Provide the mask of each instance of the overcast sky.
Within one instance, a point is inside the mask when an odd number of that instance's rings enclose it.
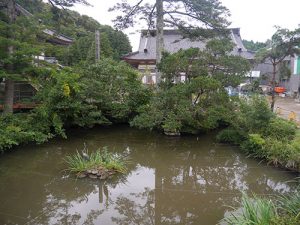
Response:
[[[243,39],[258,41],[265,41],[272,36],[275,30],[274,26],[278,25],[284,28],[293,29],[297,28],[300,23],[300,0],[219,0],[231,11],[231,18],[229,19],[232,23],[230,27],[237,27],[241,28],[241,35]],[[75,6],[73,9],[77,11],[81,14],[85,14],[97,20],[102,24],[113,25],[111,21],[117,14],[114,12],[108,12],[108,9],[122,0],[88,0],[94,7],[88,7],[80,5]],[[137,50],[139,42],[139,37],[138,30],[145,28],[141,25],[131,29],[123,31],[128,34],[134,50]],[[139,0],[128,0],[133,3]]]

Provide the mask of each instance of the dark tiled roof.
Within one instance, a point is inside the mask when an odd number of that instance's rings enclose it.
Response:
[[[179,30],[164,30],[164,47],[166,51],[170,53],[174,53],[182,49],[184,50],[190,48],[194,48],[205,49],[205,41],[197,40],[192,40],[188,38],[183,38],[183,37]],[[124,59],[141,60],[155,60],[156,56],[156,40],[155,31],[150,31],[150,35],[147,36],[147,30],[142,30],[140,39],[139,50],[136,52],[123,56]],[[230,36],[235,46],[232,52],[233,55],[240,55],[247,59],[253,59],[255,54],[253,52],[249,51],[244,47],[240,34],[240,28],[231,29]]]
[[[53,30],[48,29],[44,29],[43,32],[43,33],[51,36],[55,39],[57,39],[57,43],[59,44],[68,45],[73,43],[73,39],[69,37],[62,34],[57,34],[57,32]],[[32,14],[20,5],[18,4],[16,4],[16,10],[22,14],[23,15],[29,17],[33,17],[33,14]],[[54,40],[53,40],[54,42],[56,41]]]

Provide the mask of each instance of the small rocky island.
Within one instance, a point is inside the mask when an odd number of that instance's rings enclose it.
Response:
[[[105,146],[102,150],[98,150],[89,154],[86,148],[80,153],[78,151],[73,155],[68,156],[64,159],[68,165],[68,169],[67,170],[71,172],[76,174],[77,178],[85,178],[87,177],[93,179],[97,179],[104,180],[112,176],[117,173],[122,173],[126,172],[126,168],[124,162],[119,155],[111,153]]]
[[[76,174],[77,178],[83,178],[88,177],[92,179],[97,179],[104,180],[111,177],[113,175],[117,173],[117,171],[113,170],[106,169],[102,167],[100,167],[95,169],[91,169],[81,172],[79,172]]]

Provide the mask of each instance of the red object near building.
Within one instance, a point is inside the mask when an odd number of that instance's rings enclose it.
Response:
[[[282,93],[286,91],[286,88],[282,87],[275,87],[275,92],[278,93]]]

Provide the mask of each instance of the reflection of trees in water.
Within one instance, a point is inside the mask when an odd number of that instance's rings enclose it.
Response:
[[[115,203],[115,208],[122,217],[112,217],[112,221],[117,223],[119,225],[155,225],[154,216],[155,215],[154,208],[154,191],[149,189],[150,188],[145,188],[145,191],[140,193],[130,193],[132,199],[122,196],[122,195],[118,197]]]
[[[45,185],[45,193],[48,199],[42,204],[43,212],[39,217],[32,221],[33,224],[82,224],[86,225],[95,224],[95,221],[110,207],[108,206],[114,202],[110,199],[109,190],[115,189],[118,184],[126,181],[126,175],[119,175],[113,179],[106,181],[83,179],[85,180],[65,179],[53,179],[52,181]],[[88,202],[95,197],[96,196],[99,204],[91,206],[91,210],[85,214],[81,211],[76,211],[76,208],[82,209],[88,207]]]
[[[249,168],[249,164],[245,163],[238,154],[231,156],[227,159],[215,157],[210,157],[202,158],[197,152],[186,151],[173,154],[165,154],[166,158],[156,156],[152,159],[148,158],[142,161],[142,165],[155,169],[155,190],[146,190],[142,193],[132,194],[132,198],[125,196],[119,196],[115,206],[121,216],[112,218],[119,225],[139,224],[172,225],[199,224],[199,221],[205,221],[209,224],[213,224],[223,217],[226,206],[233,204],[240,199],[240,191],[252,191],[263,194],[270,193],[280,193],[290,188],[287,184],[278,180],[278,175],[266,172],[262,172],[261,168],[256,172]],[[151,204],[154,198],[154,206]]]
[[[128,174],[115,177],[107,182],[86,180],[74,180],[69,177],[60,177],[33,175],[24,174],[10,181],[10,185],[16,187],[20,185],[20,179],[22,183],[23,196],[20,201],[28,202],[24,211],[24,217],[31,218],[38,214],[42,214],[29,224],[76,224],[80,223],[91,224],[101,220],[101,215],[113,206],[120,215],[114,215],[112,221],[120,225],[134,224],[153,225],[199,224],[199,221],[207,221],[206,224],[216,224],[216,218],[223,218],[224,206],[240,198],[240,190],[249,190],[259,193],[280,193],[288,190],[292,190],[291,185],[282,183],[282,177],[275,170],[253,169],[248,168],[250,164],[239,155],[228,150],[230,155],[225,154],[223,158],[218,156],[218,151],[210,139],[198,142],[179,138],[167,138],[154,134],[144,134],[139,131],[127,134],[124,130],[120,129],[120,139],[117,143],[123,147],[116,147],[118,153],[125,157],[129,155],[130,161]],[[155,190],[146,189],[141,192],[130,195],[120,195],[114,203],[110,196],[119,183],[125,183],[128,176],[139,167],[155,169]],[[48,154],[35,156],[34,161],[30,160],[22,165],[25,169],[20,171],[43,171],[41,164],[49,164],[50,169],[60,156],[55,154]],[[88,208],[84,207],[96,198],[98,204]],[[103,140],[113,144],[116,143],[116,137],[111,136],[111,140]],[[3,196],[10,194],[9,190],[3,190]],[[35,180],[34,185],[30,182],[26,183],[26,180]]]
[[[109,190],[115,189],[115,185],[122,180],[122,177],[111,181],[109,186],[105,185],[95,186],[93,182],[84,182],[84,185],[78,186],[78,190],[73,190],[68,185],[77,186],[73,184],[67,183],[63,190],[71,190],[70,193],[55,192],[57,188],[55,186],[50,192],[59,200],[66,200],[65,206],[68,210],[73,208],[72,204],[66,202],[71,202],[80,203],[84,201],[88,201],[92,193],[99,193],[99,200],[104,210],[108,209],[108,206],[113,204],[119,215],[112,217],[112,221],[120,225],[174,225],[199,224],[199,221],[206,221],[207,224],[214,224],[217,220],[222,218],[224,213],[224,206],[229,204],[240,198],[240,191],[245,191],[249,190],[261,193],[279,193],[284,191],[289,186],[281,182],[277,175],[260,169],[256,171],[249,168],[249,164],[237,154],[230,152],[230,156],[219,157],[215,156],[213,151],[206,154],[193,150],[186,150],[193,148],[193,143],[183,143],[184,148],[178,149],[182,143],[182,139],[167,139],[162,141],[158,139],[153,140],[151,139],[144,142],[145,148],[137,147],[130,147],[122,152],[124,156],[129,154],[132,162],[129,166],[129,171],[135,170],[139,164],[145,167],[155,169],[155,190],[146,189],[139,193],[132,193],[130,196],[120,195],[114,203],[109,199]],[[95,221],[104,211],[91,210],[87,216],[91,221]],[[74,218],[68,218],[66,211],[57,217],[63,221],[69,221],[78,219],[76,213],[72,213]],[[159,144],[167,147],[163,150],[158,148]],[[215,147],[210,144],[209,148],[213,149]],[[59,210],[63,210],[63,206],[59,206]],[[130,171],[127,176],[131,175]]]

